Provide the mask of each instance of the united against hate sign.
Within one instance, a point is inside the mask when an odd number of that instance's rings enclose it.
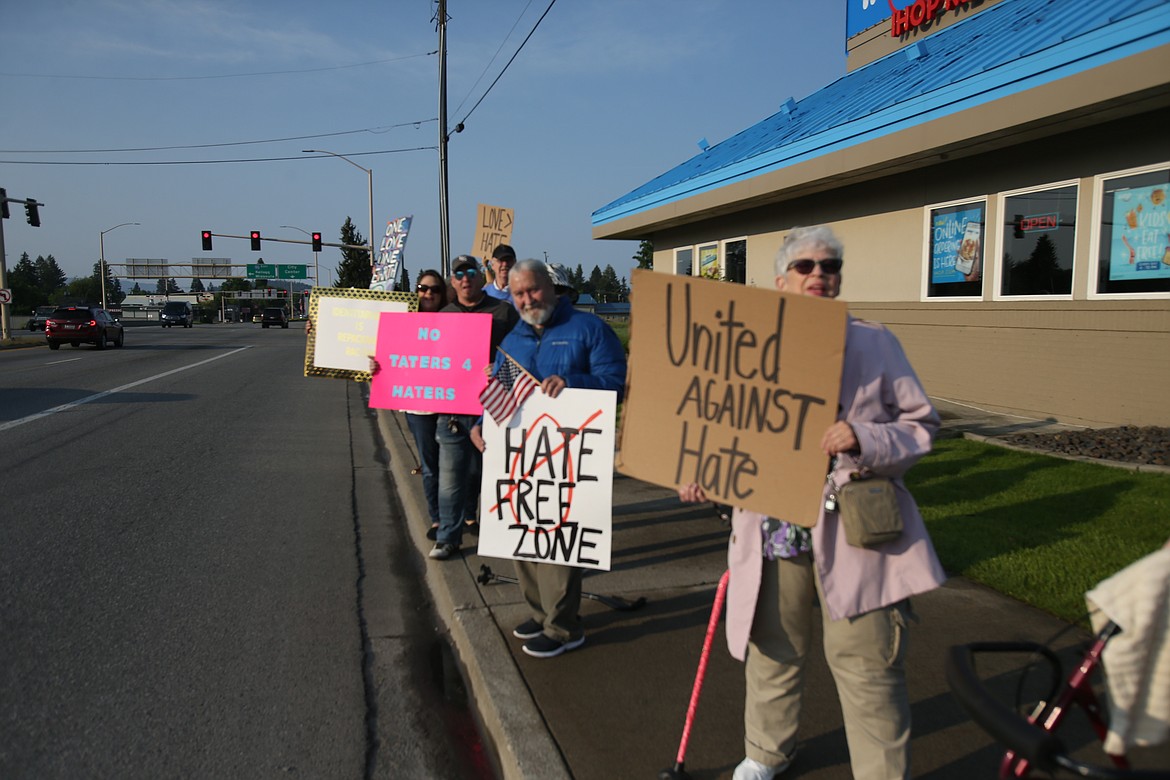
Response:
[[[829,459],[820,450],[821,435],[836,420],[848,308],[841,302],[637,269],[632,273],[630,362],[618,447],[617,468],[627,475],[667,487],[698,482],[712,499],[810,527],[817,519]]]

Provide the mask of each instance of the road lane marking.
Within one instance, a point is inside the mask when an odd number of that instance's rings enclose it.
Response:
[[[79,358],[65,359],[56,361],[52,361],[44,365],[57,365],[75,361],[82,360],[82,357],[77,357]]]
[[[39,412],[29,416],[0,424],[0,432],[61,412],[69,410],[76,407],[168,376],[201,366],[232,355],[253,347],[247,346],[188,365],[174,369],[83,398]]]

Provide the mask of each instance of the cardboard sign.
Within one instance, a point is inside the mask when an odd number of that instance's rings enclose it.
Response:
[[[472,249],[470,254],[480,258],[488,258],[498,244],[510,244],[514,221],[514,213],[512,209],[482,204],[478,204],[477,212],[476,231]]]
[[[615,434],[616,394],[605,390],[565,389],[554,400],[537,389],[503,427],[485,415],[483,426],[484,450],[478,555],[606,570],[611,566],[613,453]]]
[[[366,381],[370,379],[368,356],[375,352],[379,318],[383,312],[404,312],[417,310],[417,295],[413,293],[380,291],[345,288],[313,287],[310,298],[310,328],[307,340],[304,372],[306,376],[318,376]]]
[[[847,316],[845,303],[675,275],[635,269],[632,275],[630,360],[616,467],[627,475],[668,487],[697,482],[712,499],[810,527],[818,518],[828,459],[819,448],[822,433],[836,420]]]
[[[483,369],[489,365],[491,314],[445,313],[383,313],[380,319],[375,354],[381,368],[371,381],[369,407],[400,410],[429,411],[446,414],[481,414],[483,406],[477,397],[488,381]]]

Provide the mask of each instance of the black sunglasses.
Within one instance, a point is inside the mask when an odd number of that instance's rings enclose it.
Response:
[[[444,287],[440,285],[428,285],[419,283],[416,287],[416,293],[422,293],[427,292],[434,293],[438,293],[444,289]]]
[[[814,267],[819,266],[824,274],[830,275],[839,273],[844,261],[840,258],[827,258],[822,260],[803,259],[791,261],[786,268],[789,270],[795,270],[801,275],[808,275],[813,271]]]
[[[474,278],[478,273],[478,271],[475,267],[466,269],[455,271],[453,275],[457,279],[461,280],[465,278]]]

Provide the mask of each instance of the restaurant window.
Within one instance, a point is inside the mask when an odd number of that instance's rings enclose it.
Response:
[[[1101,179],[1096,292],[1101,294],[1170,293],[1170,205],[1167,201],[1167,193],[1170,189],[1170,168],[1162,168]]]
[[[928,254],[930,265],[927,281],[927,298],[981,297],[986,239],[985,227],[987,210],[985,201],[972,201],[963,203],[931,208],[929,212],[929,237]]]
[[[675,264],[675,274],[688,276],[693,275],[693,248],[687,247],[674,250]]]
[[[740,284],[746,284],[746,240],[741,239],[724,242],[724,277],[728,281]]]
[[[1075,239],[1075,220],[1077,201],[1077,186],[1073,184],[1044,190],[1033,191],[1005,196],[1001,212],[1004,216],[1002,255],[1000,266],[999,295],[1004,296],[1071,296]]]

